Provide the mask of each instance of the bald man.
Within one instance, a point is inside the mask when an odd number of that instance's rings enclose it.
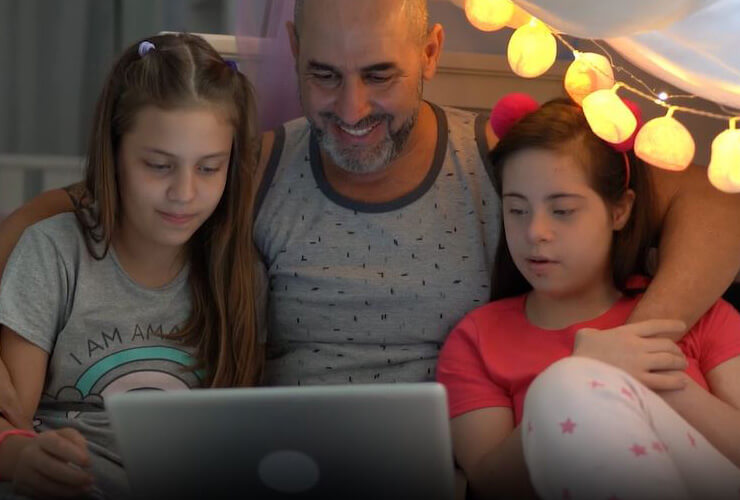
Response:
[[[268,382],[281,384],[418,381],[432,378],[439,346],[463,313],[488,301],[492,259],[499,237],[499,207],[484,156],[496,140],[481,117],[425,102],[422,98],[423,83],[434,76],[445,37],[441,25],[428,26],[425,0],[298,0],[294,24],[289,26],[305,118],[287,124],[266,142],[271,153],[257,202],[256,239],[271,277]],[[722,217],[740,213],[740,203],[713,191],[699,169],[683,177],[655,172],[664,216],[660,270],[632,319],[667,317],[683,319],[690,325],[724,291],[740,264],[740,232]],[[714,252],[716,259],[693,259],[699,250]],[[705,248],[709,237],[717,237],[711,250]]]
[[[294,24],[288,26],[299,79],[301,101],[306,116],[265,135],[259,170],[261,182],[256,199],[255,239],[269,275],[269,356],[265,378],[269,384],[306,384],[417,381],[433,379],[438,350],[450,330],[466,312],[488,301],[493,256],[499,237],[500,200],[495,196],[484,155],[496,140],[482,117],[422,100],[423,84],[434,76],[445,37],[441,25],[428,26],[425,0],[298,0]],[[678,318],[691,325],[725,290],[740,267],[740,198],[723,195],[709,186],[701,168],[680,175],[651,169],[658,190],[662,223],[659,270],[631,319]],[[67,194],[59,190],[45,193],[5,221],[0,234],[0,264],[26,224],[72,207]]]

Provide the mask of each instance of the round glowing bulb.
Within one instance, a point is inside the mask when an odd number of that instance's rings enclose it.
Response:
[[[530,22],[533,16],[520,7],[514,4],[514,10],[513,14],[511,18],[506,24],[510,28],[516,29]]]
[[[622,143],[631,137],[637,126],[637,121],[634,114],[616,94],[617,84],[614,88],[597,90],[584,98],[582,104],[584,114],[593,132],[602,139],[608,142],[616,144]]]
[[[665,92],[660,92],[658,96],[658,98],[662,101],[666,101],[668,98],[668,94]]]
[[[484,31],[494,31],[505,27],[512,18],[515,11],[515,6],[511,0],[465,0],[464,8],[467,18],[472,25],[478,29]]]
[[[689,166],[694,156],[695,150],[695,143],[689,131],[673,117],[674,108],[670,108],[666,116],[656,118],[646,123],[636,135],[634,151],[637,156],[649,164],[665,169],[676,171],[683,170]]]
[[[565,90],[575,102],[580,105],[585,97],[596,90],[613,88],[615,82],[612,68],[608,59],[602,55],[594,53],[582,53],[576,52],[576,58],[567,70],[564,81]]]
[[[718,189],[724,192],[731,193],[740,193],[740,130],[735,129],[733,121],[731,128],[721,133],[713,140],[711,151],[711,158],[708,170],[708,176],[711,183]]]
[[[549,28],[532,17],[530,22],[516,29],[509,42],[508,46],[507,55],[510,66],[517,75],[528,78],[532,78],[542,75],[554,64],[557,53],[557,43]]]

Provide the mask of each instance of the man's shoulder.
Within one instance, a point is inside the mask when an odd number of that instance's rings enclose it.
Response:
[[[449,135],[451,141],[472,146],[476,156],[480,157],[487,169],[491,167],[487,158],[488,153],[496,144],[498,140],[495,136],[485,113],[477,110],[472,110],[437,104],[429,102],[431,106],[444,116]]]
[[[285,135],[296,131],[307,131],[309,127],[308,120],[304,117],[300,117],[284,123],[277,128],[263,132],[261,139],[260,151],[256,178],[261,179],[267,166],[276,153],[281,152],[275,150],[283,148]]]
[[[448,127],[452,130],[468,129],[469,133],[476,134],[479,132],[478,128],[481,124],[482,120],[480,112],[473,110],[444,105],[440,105],[433,103],[429,104],[444,115]]]
[[[477,119],[481,113],[475,111],[452,106],[430,103],[434,106],[436,106],[443,110],[446,115],[450,116],[458,116],[462,118],[469,119]]]
[[[492,130],[486,114],[482,111],[429,103],[434,107],[440,110],[445,115],[448,128],[452,131],[460,132],[471,135],[477,143],[480,150],[479,153],[483,156],[494,147],[498,140]]]
[[[281,127],[284,129],[291,129],[297,127],[307,127],[309,124],[307,119],[305,116],[298,117],[283,123]]]

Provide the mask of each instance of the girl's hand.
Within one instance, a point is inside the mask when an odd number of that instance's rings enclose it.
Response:
[[[13,477],[13,487],[15,492],[34,498],[59,498],[79,496],[90,490],[93,484],[93,476],[84,469],[89,467],[90,461],[86,440],[78,431],[70,428],[43,432],[36,437],[28,440],[19,454]]]
[[[683,322],[675,320],[650,320],[622,326],[608,330],[599,330],[588,328],[577,331],[572,356],[590,357],[609,364],[625,371],[652,390],[659,391],[682,389],[686,384],[686,380],[679,371],[685,370],[688,365],[684,355],[676,343],[666,338],[658,338],[656,335],[685,332],[687,328]]]

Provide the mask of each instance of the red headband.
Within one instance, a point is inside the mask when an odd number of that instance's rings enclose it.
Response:
[[[504,137],[514,125],[520,121],[523,117],[537,110],[540,106],[531,96],[525,93],[510,93],[501,98],[492,109],[489,120],[495,135],[499,138]],[[622,100],[636,118],[637,124],[634,132],[626,141],[619,143],[604,142],[616,151],[622,153],[625,163],[625,173],[626,177],[625,188],[629,186],[631,175],[631,166],[627,152],[633,148],[636,136],[643,123],[641,110],[637,104],[624,98]]]

